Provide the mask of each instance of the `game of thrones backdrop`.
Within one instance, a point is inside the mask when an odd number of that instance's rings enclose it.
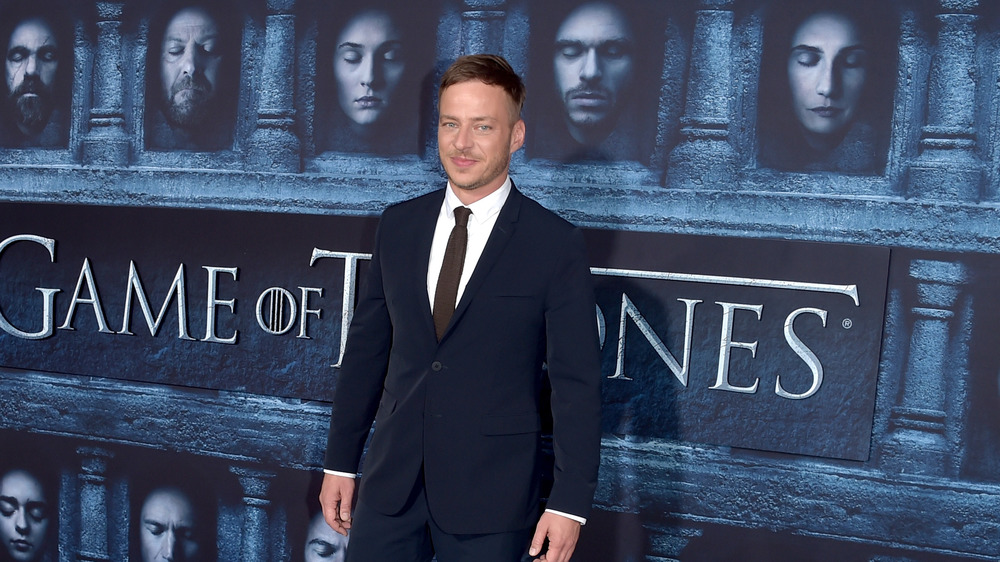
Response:
[[[0,137],[0,561],[339,561],[347,543],[317,516],[326,427],[356,293],[364,283],[379,214],[388,205],[445,186],[436,141],[437,79],[458,55],[488,52],[505,56],[527,83],[525,148],[512,156],[511,173],[520,190],[584,230],[595,284],[604,376],[602,460],[595,504],[574,556],[576,561],[757,560],[881,561],[997,560],[1000,555],[1000,9],[987,0],[359,0],[0,0],[0,42],[5,52]]]

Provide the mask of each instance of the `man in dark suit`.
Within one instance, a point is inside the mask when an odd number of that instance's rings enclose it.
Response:
[[[545,561],[569,561],[591,504],[596,483],[600,448],[600,366],[593,291],[581,232],[520,193],[508,178],[509,157],[524,143],[525,125],[520,118],[524,85],[505,60],[492,54],[461,57],[443,76],[439,92],[438,151],[449,181],[446,188],[387,208],[380,222],[370,270],[351,325],[333,405],[321,501],[326,521],[339,532],[352,531],[347,560],[355,562],[430,560],[435,553],[439,562],[519,561],[528,553]],[[543,457],[540,453],[542,419],[551,411],[554,457],[553,482],[544,513],[538,514]],[[376,428],[366,456],[356,510],[351,514],[358,464],[373,420]]]

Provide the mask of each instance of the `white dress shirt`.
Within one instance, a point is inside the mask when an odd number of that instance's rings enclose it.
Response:
[[[455,224],[454,209],[460,206],[465,206],[472,211],[467,225],[468,239],[466,254],[456,298],[456,305],[461,299],[468,282],[480,258],[498,217],[500,210],[508,198],[511,188],[510,178],[508,177],[499,189],[483,198],[469,205],[463,205],[455,193],[455,189],[449,182],[441,209],[439,213],[430,252],[427,277],[427,288],[429,301],[433,307],[437,284],[445,253],[448,239]]]

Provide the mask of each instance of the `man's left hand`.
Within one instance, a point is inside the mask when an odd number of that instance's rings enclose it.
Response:
[[[541,552],[545,539],[548,538],[548,547],[545,553],[536,560],[547,562],[568,562],[572,555],[579,537],[581,524],[578,522],[563,516],[549,512],[544,512],[537,525],[529,550],[529,555],[534,558]]]

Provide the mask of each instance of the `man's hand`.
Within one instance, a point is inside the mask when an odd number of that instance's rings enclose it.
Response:
[[[319,498],[324,518],[328,525],[337,532],[346,536],[348,531],[351,527],[351,517],[356,484],[355,479],[331,474],[325,474]]]
[[[548,562],[568,562],[572,555],[579,537],[581,524],[578,522],[563,516],[549,512],[544,512],[537,525],[529,550],[529,556],[536,557],[542,549],[544,541],[548,537],[548,547],[546,553],[536,560]]]

